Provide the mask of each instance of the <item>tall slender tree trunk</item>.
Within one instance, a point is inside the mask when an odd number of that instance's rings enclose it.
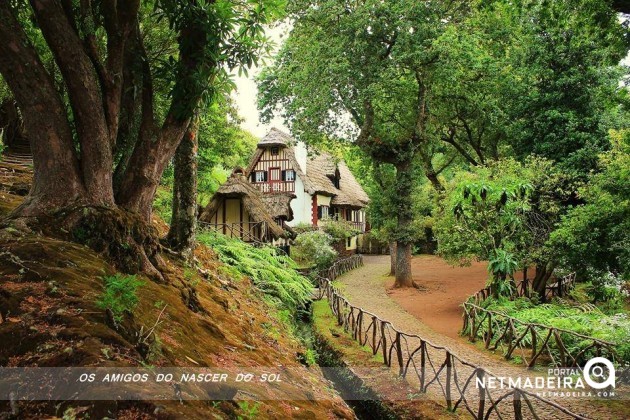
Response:
[[[396,272],[397,249],[397,245],[396,241],[392,241],[389,243],[390,257],[390,276],[395,276]]]
[[[194,248],[197,222],[197,149],[198,145],[197,134],[197,123],[194,119],[179,145],[175,154],[174,183],[171,224],[167,239],[172,248],[186,256],[190,256]]]

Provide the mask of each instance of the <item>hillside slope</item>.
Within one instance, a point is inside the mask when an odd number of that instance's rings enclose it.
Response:
[[[36,232],[26,233],[9,225],[0,232],[0,367],[37,366],[147,366],[268,367],[288,366],[299,381],[288,378],[282,385],[290,393],[301,396],[298,401],[262,401],[255,406],[256,416],[262,418],[352,418],[353,414],[316,367],[305,367],[298,362],[298,355],[305,351],[286,326],[274,316],[275,309],[264,303],[261,294],[249,280],[232,278],[229,270],[223,270],[211,250],[202,246],[197,251],[198,267],[187,267],[181,260],[164,255],[166,265],[164,285],[145,278],[138,291],[139,303],[133,314],[127,313],[119,323],[95,304],[104,289],[103,277],[117,272],[112,265],[85,246],[41,235]],[[214,402],[206,401],[113,402],[109,401],[67,402],[19,402],[18,406],[20,418],[60,417],[65,413],[78,413],[77,418],[234,418],[251,416],[250,406],[231,401]],[[0,219],[21,201],[21,197],[11,192],[11,170],[0,173],[3,187],[0,191]],[[261,400],[275,398],[272,390],[259,386],[247,390]],[[235,399],[246,399],[239,389],[224,389]],[[139,337],[157,323],[155,334],[142,341]],[[12,410],[8,403],[0,402],[0,417]]]

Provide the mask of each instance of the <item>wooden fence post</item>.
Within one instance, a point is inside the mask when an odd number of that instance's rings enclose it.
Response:
[[[531,332],[532,340],[531,338],[532,352],[532,358],[536,356],[537,340],[537,335],[534,327],[532,325],[529,326]]]
[[[425,382],[426,362],[426,354],[425,356],[426,348],[426,342],[423,340],[421,340],[421,362],[420,383],[420,388],[421,392],[426,392],[426,389],[424,387]]]
[[[376,316],[373,315],[372,318],[373,331],[372,334],[372,343],[373,355],[376,355],[377,349],[376,339],[377,331],[377,327]]]
[[[385,333],[385,326],[386,322],[385,321],[381,321],[381,332],[382,348],[384,364],[390,366],[392,365],[388,362],[387,349],[387,341]]]
[[[403,372],[403,357],[402,350],[401,337],[401,333],[397,331],[396,336],[396,345],[397,355],[399,367],[399,375],[404,377]]]
[[[485,393],[484,372],[482,369],[478,369],[476,374],[477,378],[477,382],[479,393],[479,402],[477,414],[476,418],[480,420],[484,419],[485,409]],[[483,383],[483,386],[479,385]]]
[[[447,410],[452,411],[451,383],[452,367],[452,358],[451,353],[447,351],[446,354],[446,358],[445,362],[446,366],[446,380],[445,389],[447,406]]]
[[[522,410],[521,395],[519,388],[514,390],[513,400],[514,416],[514,420],[523,420]]]
[[[340,295],[337,294],[336,296],[337,304],[337,313],[338,325],[341,326],[343,325],[343,319],[341,303],[341,299]]]
[[[492,338],[493,333],[492,330],[492,313],[488,311],[488,317],[487,315],[488,321],[488,327],[487,334],[485,342],[485,347],[487,350],[489,346]]]
[[[476,333],[475,329],[476,319],[476,309],[474,306],[471,310],[471,319],[470,324],[471,322],[470,328],[469,341],[473,342],[473,344],[476,340],[475,333]]]

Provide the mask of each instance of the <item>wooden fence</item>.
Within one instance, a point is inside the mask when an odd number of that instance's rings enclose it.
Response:
[[[516,356],[520,357],[527,366],[532,367],[539,361],[543,361],[546,365],[566,367],[577,367],[582,365],[589,359],[596,356],[605,357],[612,361],[616,360],[615,344],[567,330],[541,324],[525,322],[501,312],[490,310],[479,306],[471,302],[464,302],[464,322],[462,334],[467,335],[470,341],[483,340],[486,349],[496,350],[501,346],[505,351],[505,358],[510,359]]]
[[[546,301],[551,299],[554,297],[565,297],[575,285],[575,273],[568,274],[570,275],[559,278],[553,283],[546,286],[544,300]],[[518,283],[515,292],[514,297],[532,297],[532,282],[526,278]],[[488,286],[473,294],[468,300],[470,302],[479,305],[489,297],[492,296],[492,288]]]
[[[417,384],[419,391],[423,393],[429,392],[444,400],[448,409],[454,412],[458,410],[468,412],[474,419],[505,418],[521,419],[526,418],[561,418],[582,419],[586,418],[554,402],[521,388],[515,387],[502,389],[475,385],[488,383],[490,377],[498,382],[498,376],[459,357],[446,347],[436,345],[422,337],[397,330],[391,323],[371,313],[349,303],[332,284],[333,280],[346,269],[363,264],[360,256],[353,256],[351,261],[344,260],[331,268],[325,277],[319,277],[319,289],[318,298],[327,298],[330,306],[339,324],[362,346],[368,346],[374,355],[381,354],[385,365],[396,367],[400,376],[409,380],[410,384]]]
[[[363,265],[363,260],[362,255],[356,254],[351,256],[337,261],[329,268],[321,273],[320,274],[320,278],[324,278],[333,281],[342,274],[351,270],[359,267]]]

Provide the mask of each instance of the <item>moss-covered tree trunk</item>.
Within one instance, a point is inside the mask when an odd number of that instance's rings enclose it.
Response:
[[[197,134],[197,126],[196,122],[192,122],[179,145],[175,155],[174,164],[174,180],[171,224],[167,240],[173,249],[180,252],[186,256],[190,256],[194,247],[197,222],[197,149],[198,145]]]
[[[396,244],[396,263],[395,282],[394,287],[414,287],[411,268],[412,244],[413,232],[411,231],[413,218],[413,204],[411,194],[414,184],[412,166],[412,154],[409,154],[409,158],[401,161],[396,165],[397,174],[396,181],[396,194],[395,201],[397,211]]]

